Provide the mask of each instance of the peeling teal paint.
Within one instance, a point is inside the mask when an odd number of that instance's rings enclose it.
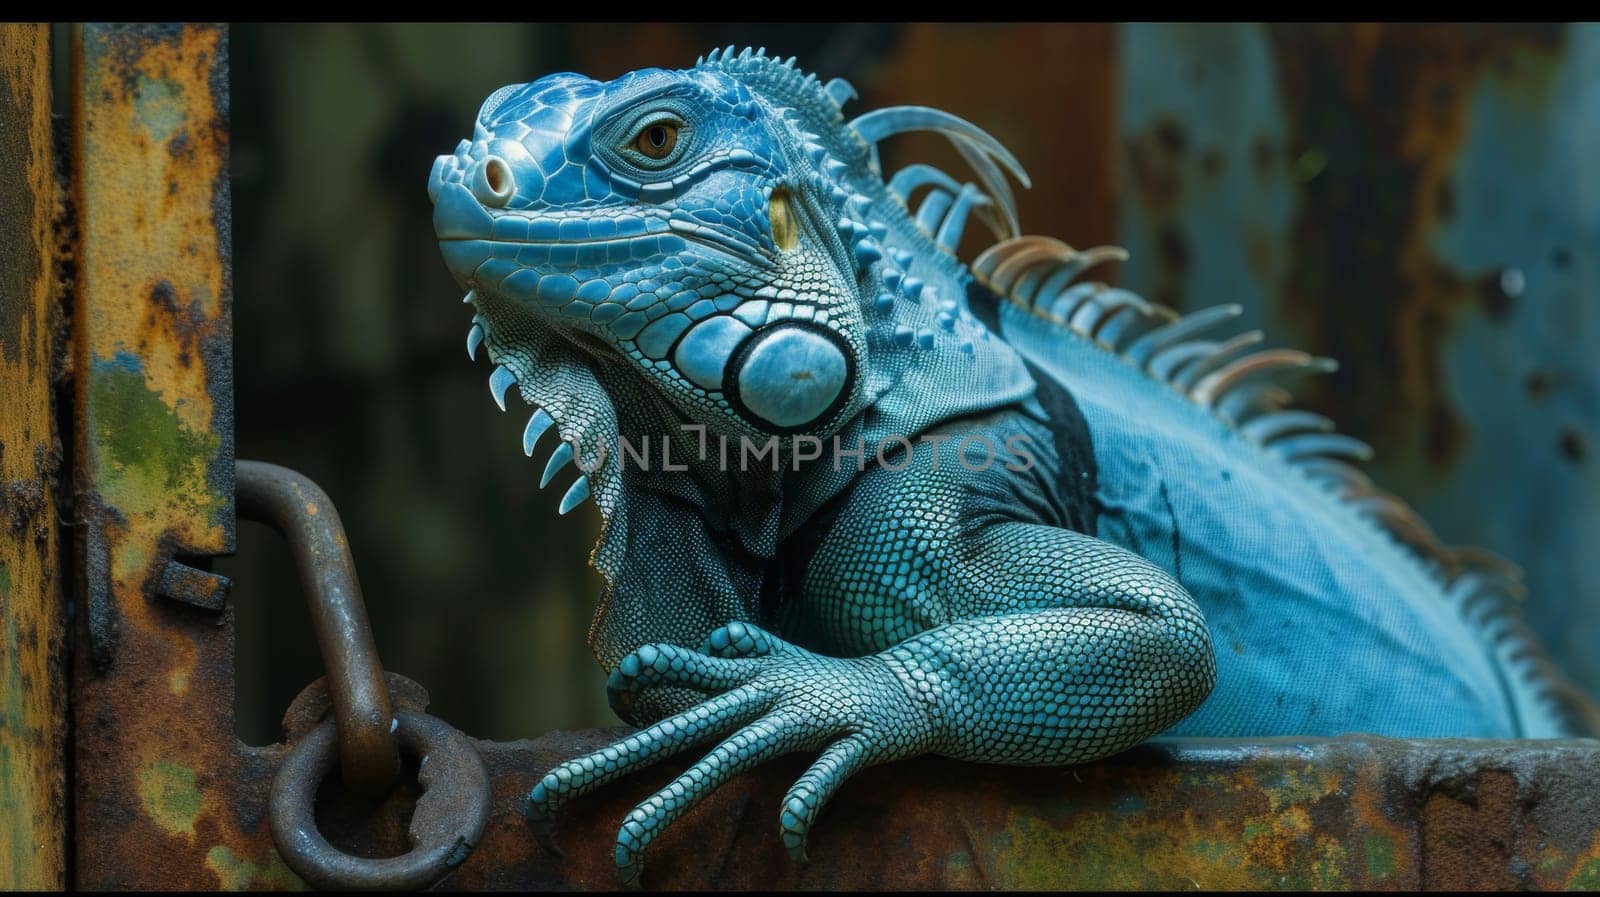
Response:
[[[152,78],[141,76],[138,87],[134,105],[139,120],[157,143],[165,143],[185,121],[186,115],[182,84],[170,78]]]

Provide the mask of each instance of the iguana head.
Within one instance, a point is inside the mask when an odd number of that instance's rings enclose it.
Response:
[[[839,108],[854,92],[843,80],[823,85],[786,62],[730,48],[681,71],[642,69],[605,83],[567,72],[498,89],[479,108],[472,138],[436,160],[428,185],[441,252],[476,312],[468,338],[469,353],[486,343],[496,367],[490,386],[499,404],[512,383],[536,409],[525,434],[525,450],[554,424],[562,441],[551,467],[575,458],[591,479],[607,478],[602,457],[624,416],[631,427],[676,428],[687,422],[726,436],[831,435],[897,381],[909,355],[934,349],[971,354],[982,329],[966,312],[964,296],[926,293],[912,266],[948,263],[927,224],[915,222],[878,172],[874,142],[891,133],[918,129],[944,131],[968,157],[998,204],[972,186],[935,189],[949,218],[964,220],[971,209],[993,222],[1009,217],[1010,195],[994,159],[1018,172],[1013,159],[981,131],[955,117],[914,106],[882,110],[847,125]],[[562,511],[589,495],[590,484],[580,479]]]
[[[557,337],[581,352],[627,363],[666,397],[683,417],[722,433],[824,433],[850,414],[866,352],[854,248],[837,230],[840,207],[825,188],[785,112],[722,68],[703,65],[686,71],[640,70],[604,84],[575,74],[557,74],[494,92],[479,110],[473,139],[437,161],[430,184],[435,226],[448,267],[479,307],[481,328],[497,357],[535,335]],[[506,365],[521,383],[515,359]]]

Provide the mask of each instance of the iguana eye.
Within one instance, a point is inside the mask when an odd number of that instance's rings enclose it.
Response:
[[[645,125],[635,137],[634,146],[639,152],[648,158],[656,160],[665,159],[670,155],[678,139],[678,126],[672,121],[658,120]]]

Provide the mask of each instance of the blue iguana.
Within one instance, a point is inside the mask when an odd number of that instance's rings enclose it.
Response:
[[[727,48],[682,71],[643,69],[605,83],[567,72],[499,89],[481,105],[472,137],[435,161],[428,184],[441,251],[473,312],[467,352],[488,348],[491,394],[503,410],[512,386],[533,409],[522,436],[525,454],[554,443],[540,486],[576,467],[560,513],[592,497],[604,521],[592,559],[605,584],[589,636],[618,715],[643,729],[614,745],[551,770],[528,796],[526,815],[548,846],[554,811],[597,786],[701,743],[716,746],[622,821],[614,854],[624,882],[637,883],[645,847],[671,820],[728,779],[783,752],[818,754],[779,805],[780,837],[798,861],[820,809],[846,779],[868,766],[928,752],[980,762],[1046,766],[1095,760],[1155,735],[1258,736],[1362,732],[1393,736],[1545,737],[1596,731],[1594,707],[1557,673],[1513,606],[1521,591],[1514,567],[1483,552],[1444,547],[1404,503],[1377,488],[1351,464],[1369,451],[1318,415],[1285,407],[1287,379],[1331,364],[1296,351],[1257,349],[1260,333],[1208,339],[1241,310],[1225,305],[1182,316],[1083,275],[1122,252],[1020,235],[1008,176],[1029,183],[1013,154],[969,121],[927,107],[888,107],[845,121],[852,85],[819,79],[763,52]],[[883,173],[877,144],[914,129],[946,135],[976,174],[967,184],[925,164]],[[968,267],[954,251],[972,217],[1001,239]]]

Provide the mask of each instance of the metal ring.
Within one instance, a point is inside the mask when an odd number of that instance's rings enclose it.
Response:
[[[401,710],[396,713],[398,741],[403,751],[421,759],[418,779],[422,787],[408,831],[412,849],[399,857],[368,858],[349,855],[332,846],[315,826],[314,807],[317,790],[339,760],[337,731],[333,722],[326,719],[291,747],[273,782],[269,805],[269,825],[277,849],[288,866],[314,887],[321,889],[426,889],[463,862],[480,841],[492,810],[488,772],[474,745],[458,731],[430,715]]]

